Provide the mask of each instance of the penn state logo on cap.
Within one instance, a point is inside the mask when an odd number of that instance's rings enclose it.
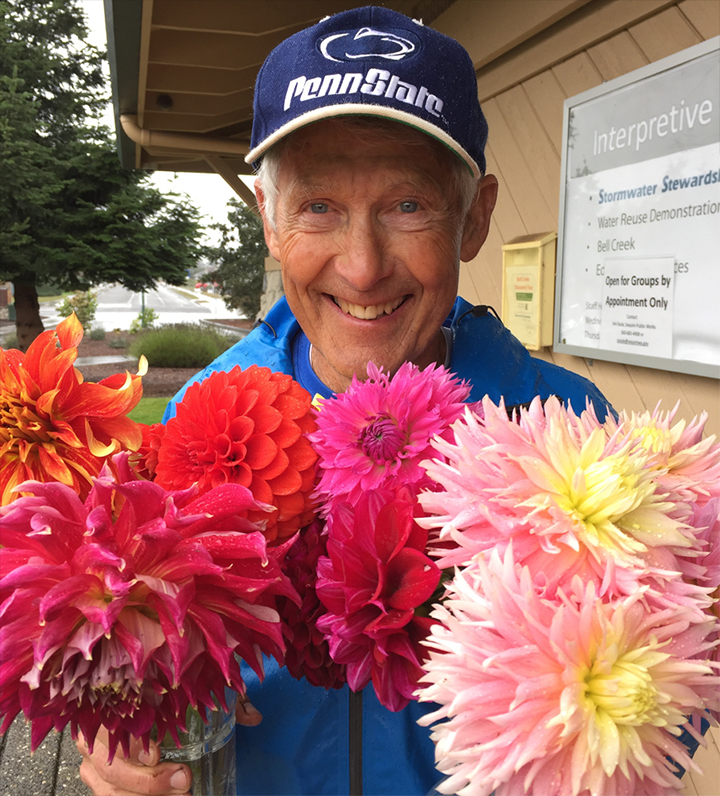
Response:
[[[476,177],[484,172],[487,125],[478,101],[475,71],[470,57],[459,42],[390,9],[367,6],[331,16],[281,42],[270,54],[260,70],[256,81],[251,149],[245,162],[256,164],[270,147],[295,130],[322,119],[344,115],[377,116],[407,124],[437,139],[463,160]]]
[[[330,61],[341,61],[354,62],[375,58],[397,61],[411,57],[419,52],[421,46],[419,38],[407,31],[379,30],[368,27],[364,27],[357,30],[330,34],[322,37],[318,41],[318,48],[323,56]]]

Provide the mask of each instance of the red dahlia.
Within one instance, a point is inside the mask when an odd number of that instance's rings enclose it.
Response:
[[[177,407],[177,415],[167,423],[157,458],[155,481],[165,489],[182,489],[197,483],[201,494],[221,484],[236,483],[249,488],[256,500],[274,506],[276,511],[269,515],[265,511],[250,510],[247,517],[254,522],[267,524],[264,532],[268,542],[279,541],[289,537],[301,527],[310,523],[314,515],[311,494],[314,484],[316,455],[305,435],[316,428],[311,413],[311,396],[290,376],[253,365],[246,370],[236,367],[229,372],[216,372],[202,382],[192,384]]]
[[[277,607],[283,622],[283,631],[287,644],[285,664],[290,674],[300,681],[304,676],[311,685],[328,689],[342,687],[346,680],[344,666],[333,661],[330,655],[328,643],[323,634],[316,626],[318,618],[327,613],[317,594],[317,562],[321,555],[327,555],[326,544],[326,535],[322,533],[322,525],[316,521],[300,532],[287,553],[282,569],[300,596],[302,603],[298,606],[297,601],[284,597],[278,598]]]

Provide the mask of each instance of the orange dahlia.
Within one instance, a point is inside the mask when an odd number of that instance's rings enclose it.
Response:
[[[216,372],[203,381],[190,386],[177,408],[177,414],[166,425],[155,463],[155,481],[165,489],[182,489],[197,484],[201,494],[223,483],[236,483],[249,488],[257,502],[272,505],[277,510],[269,515],[262,510],[248,512],[248,518],[255,523],[266,523],[265,536],[269,543],[286,539],[313,519],[314,513],[311,495],[314,486],[316,454],[305,435],[315,430],[315,422],[311,415],[311,395],[289,376],[253,365],[243,371],[238,365],[229,372]],[[146,440],[146,445],[153,448],[152,440]]]
[[[106,460],[118,451],[138,449],[142,438],[139,425],[125,416],[138,402],[142,394],[141,377],[147,368],[143,357],[138,375],[117,374],[97,383],[84,383],[82,375],[73,365],[77,357],[77,346],[83,335],[82,327],[74,314],[59,323],[56,329],[44,332],[34,340],[25,354],[17,350],[0,350],[0,505],[6,505],[20,496],[13,488],[27,480],[44,482],[55,481],[69,485],[83,500],[91,488],[93,476],[97,476]]]

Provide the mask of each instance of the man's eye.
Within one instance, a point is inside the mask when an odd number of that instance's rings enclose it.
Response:
[[[323,214],[328,212],[328,205],[320,202],[310,204],[310,211],[315,214]]]
[[[400,203],[399,208],[402,213],[413,213],[417,211],[418,207],[417,202],[409,201],[405,201]]]

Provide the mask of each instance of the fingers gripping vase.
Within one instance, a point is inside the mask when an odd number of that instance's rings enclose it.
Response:
[[[188,709],[186,720],[187,731],[178,733],[182,745],[178,748],[169,733],[160,743],[161,761],[181,762],[189,766],[192,774],[192,782],[191,791],[194,796],[236,796],[235,716],[236,697],[233,693],[232,698],[227,698],[228,711],[224,711],[221,707],[214,711],[208,711],[209,719],[207,724],[202,720],[198,711],[192,708]]]

